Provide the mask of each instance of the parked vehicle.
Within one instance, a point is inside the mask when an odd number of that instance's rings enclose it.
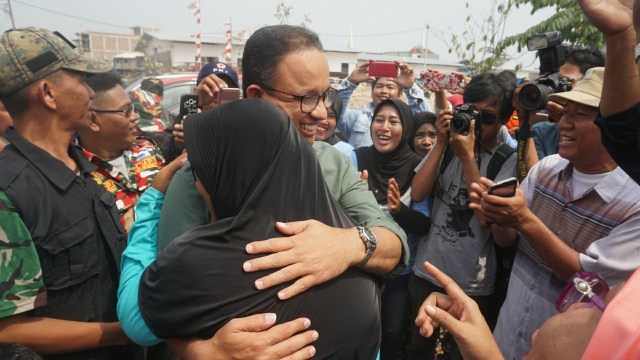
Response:
[[[162,104],[165,114],[165,118],[168,119],[168,123],[170,126],[174,123],[179,111],[179,106],[180,96],[184,94],[193,93],[196,86],[196,82],[198,74],[197,72],[188,72],[184,73],[171,73],[155,76],[163,82],[164,86],[164,94]],[[141,83],[144,78],[140,78],[127,85],[125,89],[127,92],[138,89]]]

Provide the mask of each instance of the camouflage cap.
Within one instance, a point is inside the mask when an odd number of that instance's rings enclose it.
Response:
[[[32,27],[7,30],[0,39],[0,95],[7,96],[48,75],[60,69],[67,69],[87,73],[103,73],[109,71],[113,68],[113,60],[97,59],[84,56],[74,50],[74,45],[60,34],[44,29]]]

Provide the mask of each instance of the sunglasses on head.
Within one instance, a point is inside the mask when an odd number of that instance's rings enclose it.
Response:
[[[604,298],[609,291],[609,287],[605,280],[597,274],[588,272],[579,272],[574,274],[556,301],[556,308],[559,313],[565,312],[571,305],[578,303],[585,303],[589,306],[595,306],[604,311],[606,305]]]

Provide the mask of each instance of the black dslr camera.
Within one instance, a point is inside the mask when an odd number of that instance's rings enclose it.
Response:
[[[525,85],[521,90],[518,96],[519,105],[523,110],[530,111],[544,108],[547,102],[547,97],[553,93],[571,91],[571,84],[569,80],[559,75],[558,69],[564,62],[568,50],[566,46],[561,45],[563,39],[559,31],[546,33],[532,36],[527,41],[527,46],[529,51],[537,50],[540,61],[540,73],[544,74],[538,78],[535,83]]]
[[[464,104],[454,109],[453,110],[453,117],[450,123],[450,128],[455,132],[462,135],[468,135],[470,127],[470,123],[472,119],[479,119],[480,114],[472,105]]]

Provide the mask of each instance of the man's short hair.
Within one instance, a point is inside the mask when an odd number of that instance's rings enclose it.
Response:
[[[604,67],[605,61],[604,57],[601,51],[597,49],[587,48],[578,48],[573,50],[565,57],[565,63],[573,64],[579,67],[582,74],[585,74],[589,69],[597,67]]]
[[[118,85],[123,86],[122,80],[116,73],[112,72],[95,75],[87,78],[86,82],[88,86],[92,88],[94,92],[99,93],[108,91],[112,89]]]
[[[474,76],[464,89],[463,98],[465,103],[474,103],[486,101],[492,99],[497,100],[500,104],[498,119],[502,123],[506,122],[514,111],[512,100],[516,85],[516,78],[515,74],[509,71],[503,71],[499,73],[485,73]]]
[[[274,25],[264,27],[259,29],[253,33],[246,43],[242,59],[243,81],[243,90],[246,96],[246,89],[253,84],[271,86],[275,80],[274,76],[279,65],[284,57],[290,53],[307,49],[316,49],[322,52],[323,48],[317,33],[303,27],[287,25]]]

